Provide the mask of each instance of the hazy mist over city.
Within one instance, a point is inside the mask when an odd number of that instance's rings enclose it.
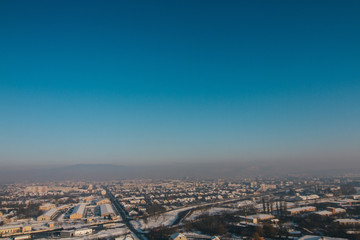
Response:
[[[348,160],[342,160],[340,164],[338,160],[306,160],[302,159],[297,161],[278,161],[274,160],[262,161],[248,161],[228,162],[224,161],[184,163],[150,164],[123,165],[119,164],[80,164],[60,166],[49,166],[45,167],[41,166],[14,166],[5,168],[0,170],[0,181],[3,183],[18,181],[38,181],[42,182],[50,180],[106,180],[136,178],[151,178],[155,179],[160,178],[182,178],[186,177],[203,179],[217,177],[230,179],[240,177],[251,177],[255,176],[262,177],[277,176],[275,177],[293,176],[328,176],[359,173],[360,168],[358,159]]]

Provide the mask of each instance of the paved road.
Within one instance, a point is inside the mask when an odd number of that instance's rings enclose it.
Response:
[[[125,224],[129,229],[132,233],[134,235],[139,239],[142,240],[147,240],[146,236],[141,232],[140,232],[136,229],[134,227],[131,223],[130,220],[132,219],[130,219],[122,205],[120,203],[110,191],[107,187],[103,186],[104,189],[106,190],[107,194],[111,201],[114,206],[121,216]]]

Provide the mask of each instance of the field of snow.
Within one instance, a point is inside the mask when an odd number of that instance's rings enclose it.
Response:
[[[204,214],[215,215],[222,212],[232,213],[237,211],[240,209],[234,208],[228,208],[214,207],[214,208],[199,210],[195,210],[197,211],[192,212],[192,214],[188,215],[185,220],[189,220],[189,221],[197,219],[199,216]]]
[[[125,227],[121,227],[123,228],[117,228],[104,230],[99,232],[95,234],[84,236],[78,237],[64,238],[60,238],[63,240],[93,240],[101,238],[106,238],[115,237],[128,234],[130,233],[129,229]],[[42,238],[38,240],[45,240],[48,238]]]
[[[204,207],[209,206],[215,204],[213,203],[205,203],[200,205],[182,208],[163,213],[157,216],[153,216],[148,218],[147,221],[142,220],[144,219],[130,221],[132,222],[131,223],[136,229],[141,230],[149,229],[158,227],[163,226],[167,226],[171,225],[176,221],[178,213],[188,210],[200,207]],[[222,211],[229,212],[235,212],[239,210],[238,208],[229,208],[213,207],[208,210],[210,215],[214,215]],[[197,213],[197,211],[202,211],[200,210],[196,210],[190,215],[186,217],[186,220],[190,220],[194,219],[202,214],[203,213]],[[216,204],[226,204],[230,201],[235,201],[233,200],[226,200],[224,201],[219,202]]]
[[[171,225],[176,221],[178,213],[192,208],[193,207],[189,207],[187,208],[183,208],[166,212],[157,216],[148,217],[146,222],[142,219],[135,221],[131,221],[131,222],[136,229],[144,230],[144,229],[160,227],[161,226],[167,226]]]

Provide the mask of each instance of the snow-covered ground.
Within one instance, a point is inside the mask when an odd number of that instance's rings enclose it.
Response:
[[[149,229],[158,227],[163,226],[169,226],[173,224],[176,220],[179,213],[193,208],[194,207],[186,207],[188,208],[183,208],[171,211],[161,214],[157,216],[148,217],[146,222],[143,219],[131,221],[131,223],[136,229],[141,230]],[[211,215],[215,215],[221,212],[235,212],[239,210],[236,208],[225,208],[215,207],[205,210],[197,210],[195,211],[191,214],[186,217],[186,220],[193,220],[205,213],[207,213]]]
[[[176,221],[178,213],[189,209],[187,208],[181,208],[183,209],[179,209],[167,212],[164,213],[156,216],[148,217],[146,222],[142,219],[135,221],[131,221],[131,224],[137,229],[142,230],[150,228],[154,228],[162,226],[167,226],[171,225]]]
[[[95,234],[85,236],[77,237],[65,238],[61,238],[61,240],[89,240],[101,238],[106,238],[115,237],[127,234],[131,234],[130,233],[129,229],[125,227],[120,227],[122,228],[116,228],[103,230]],[[45,240],[49,238],[47,238],[42,238],[38,240]]]
[[[213,208],[200,210],[196,210],[189,215],[187,216],[185,220],[194,220],[198,218],[199,216],[204,214],[215,215],[222,212],[233,213],[239,210],[238,208],[227,208],[215,207]]]

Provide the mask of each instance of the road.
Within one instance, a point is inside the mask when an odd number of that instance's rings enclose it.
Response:
[[[146,236],[141,232],[139,231],[131,224],[130,219],[122,205],[120,203],[110,191],[107,187],[103,186],[104,189],[106,190],[107,194],[111,201],[113,205],[121,216],[125,224],[132,233],[134,235],[140,240],[147,240]]]

